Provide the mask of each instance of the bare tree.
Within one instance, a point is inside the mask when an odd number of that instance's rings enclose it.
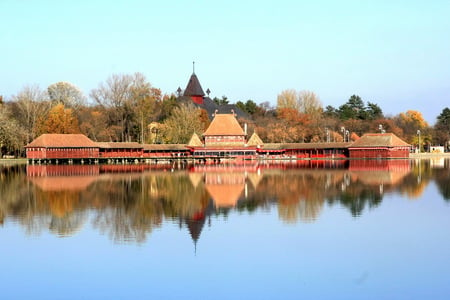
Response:
[[[50,85],[47,89],[49,97],[52,102],[56,102],[56,104],[61,103],[67,108],[71,108],[77,111],[81,106],[85,104],[86,98],[80,89],[74,85],[68,82],[58,82]]]
[[[299,111],[300,107],[299,108],[298,93],[293,89],[286,89],[288,90],[283,90],[277,97],[277,109],[293,109]]]
[[[13,96],[12,99],[13,103],[12,108],[13,113],[19,124],[19,125],[23,127],[26,133],[26,142],[28,143],[35,139],[39,133],[39,125],[45,118],[50,108],[50,104],[48,100],[48,96],[47,92],[43,91],[36,85],[32,85],[30,86],[25,86],[18,94]]]
[[[154,108],[153,102],[161,98],[161,91],[152,87],[143,74],[137,73],[132,75],[126,74],[114,74],[107,79],[105,83],[100,83],[98,88],[91,91],[90,96],[103,108],[109,117],[109,126],[118,126],[120,129],[120,140],[125,141],[135,140],[140,139],[142,142],[145,138],[143,134],[147,124],[150,122],[148,118]]]
[[[300,91],[298,95],[300,112],[307,114],[313,117],[322,114],[323,110],[323,107],[321,102],[319,98],[315,93],[311,91],[303,90],[304,91]]]

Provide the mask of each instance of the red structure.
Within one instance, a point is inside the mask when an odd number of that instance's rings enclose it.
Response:
[[[264,144],[258,151],[259,154],[269,158],[287,158],[298,159],[325,158],[329,159],[348,158],[348,146],[352,143],[344,143],[340,142],[338,143],[294,143],[280,144],[276,143],[268,144]]]
[[[99,154],[100,158],[112,158],[116,159],[125,158],[139,158],[143,157],[143,145],[136,142],[99,142],[97,144],[99,148]]]
[[[246,133],[239,124],[234,114],[216,114],[210,125],[201,138],[195,132],[188,144],[154,144],[94,142],[82,134],[44,134],[26,146],[27,158],[34,162],[57,163],[61,160],[66,160],[70,163],[75,160],[82,163],[103,162],[138,162],[184,160],[219,162],[226,160],[277,160],[281,161],[294,160],[298,162],[307,161],[313,159],[376,159],[409,158],[410,145],[400,139],[392,133],[376,134],[366,134],[358,140],[352,143],[300,143],[278,144],[264,144],[255,132],[249,140]]]
[[[391,133],[382,133],[378,134],[365,134],[359,139],[353,143],[348,147],[349,151],[349,157],[352,158],[408,158],[411,146],[393,134]]]
[[[25,146],[27,158],[35,160],[58,159],[87,159],[92,158],[94,159],[99,157],[99,149],[98,145],[83,134],[43,134],[27,145]]]
[[[143,144],[143,157],[146,158],[159,159],[157,158],[165,159],[163,158],[186,157],[191,156],[190,150],[186,146],[182,144]]]
[[[197,141],[194,144],[195,135],[187,146],[191,149],[192,155],[195,157],[201,157],[228,158],[255,158],[257,154],[257,146],[246,144],[246,134],[239,124],[234,115],[235,114],[218,114],[216,113],[211,123],[203,135],[203,143]]]
[[[191,98],[194,103],[201,105],[204,103],[204,98],[205,94],[195,73],[193,73],[190,78],[186,88],[184,92],[184,96],[189,97]]]

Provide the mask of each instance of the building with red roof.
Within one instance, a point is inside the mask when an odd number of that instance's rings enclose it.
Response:
[[[32,160],[71,159],[95,159],[99,157],[99,146],[89,138],[82,134],[43,134],[27,145],[25,146],[27,158]]]
[[[370,134],[365,134],[359,139],[348,146],[349,154],[349,158],[408,158],[411,146],[392,133],[372,133]]]

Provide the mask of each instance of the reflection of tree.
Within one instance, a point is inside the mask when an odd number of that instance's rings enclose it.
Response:
[[[61,217],[52,216],[49,226],[50,231],[56,234],[61,237],[73,235],[76,231],[80,229],[85,221],[86,217],[85,212],[78,211]]]
[[[450,161],[447,160],[445,164],[445,168],[436,169],[435,172],[435,178],[438,189],[440,193],[443,197],[445,201],[450,202],[450,174],[449,170],[450,166]]]
[[[377,191],[373,190],[368,190],[368,189],[361,191],[357,191],[357,189],[348,189],[340,195],[337,199],[339,203],[345,207],[350,210],[351,214],[355,217],[360,216],[366,207],[372,208],[378,206],[382,200],[382,196]]]
[[[430,166],[429,161],[425,160],[418,160],[413,162],[414,166],[411,173],[406,176],[404,180],[404,184],[400,185],[399,189],[402,193],[407,195],[409,199],[416,199],[420,197],[423,193],[426,187],[429,183],[432,178],[432,173],[433,171]]]
[[[161,171],[151,170],[150,172],[113,174],[107,173],[85,176],[25,177],[24,166],[0,167],[0,223],[9,218],[14,218],[30,233],[34,234],[48,230],[60,236],[72,235],[86,223],[88,215],[92,216],[93,226],[115,241],[144,242],[154,228],[161,226],[165,219],[187,227],[194,241],[198,239],[206,220],[220,215],[226,218],[234,210],[252,213],[258,210],[269,210],[276,206],[280,219],[287,223],[310,222],[318,218],[325,204],[343,206],[354,216],[359,216],[367,209],[377,207],[381,202],[385,193],[402,193],[410,197],[425,188],[428,183],[434,179],[445,200],[450,198],[448,163],[444,169],[433,169],[427,161],[421,161],[409,172],[392,174],[391,171],[371,171],[344,169],[262,169],[261,172],[248,171],[244,177],[240,171],[233,180],[233,173],[227,174],[226,183],[245,187],[234,207],[217,207],[212,201],[212,196],[207,189],[207,183],[221,185],[202,172],[190,174],[187,170]]]

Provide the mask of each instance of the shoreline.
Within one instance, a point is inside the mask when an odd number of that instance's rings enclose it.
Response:
[[[449,152],[445,153],[431,153],[425,152],[423,153],[410,153],[409,157],[404,159],[421,159],[442,158],[450,158],[450,154]],[[0,165],[10,165],[27,164],[29,159],[25,158],[9,159],[5,159],[1,158],[0,161]],[[290,161],[305,160],[307,159],[277,159],[276,161]],[[268,159],[256,159],[259,161],[275,161],[275,159],[274,160]],[[325,160],[342,160],[342,158],[336,159],[330,159],[323,159]],[[371,161],[371,158],[367,159]],[[388,158],[387,158],[387,160],[392,160]],[[312,159],[308,159],[306,160],[310,160]],[[344,160],[346,160],[345,157]]]
[[[450,158],[450,154],[449,152],[445,153],[432,153],[426,152],[422,153],[410,153],[409,159],[419,159],[436,158]]]

